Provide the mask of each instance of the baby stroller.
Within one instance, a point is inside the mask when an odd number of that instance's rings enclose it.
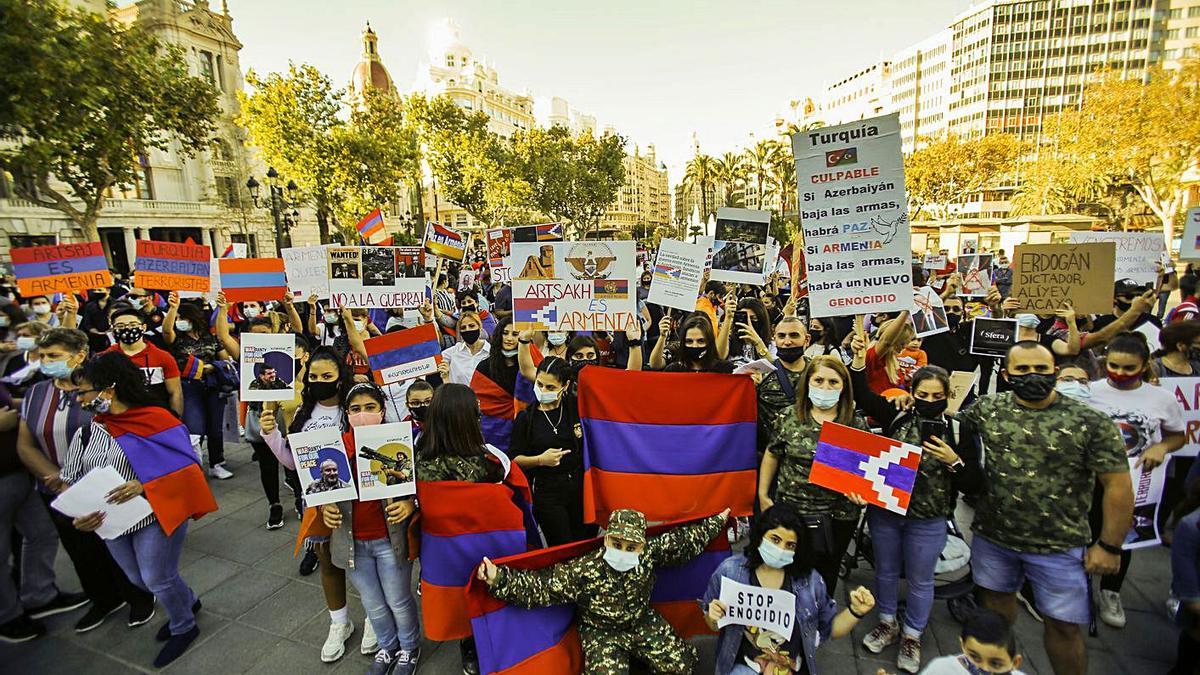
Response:
[[[934,600],[945,600],[951,614],[961,625],[977,606],[973,592],[974,586],[971,574],[970,559],[970,549],[961,531],[953,519],[947,519],[948,538],[935,569]],[[866,517],[861,517],[851,547],[843,558],[840,569],[841,578],[846,579],[852,571],[862,565],[873,567],[874,554]]]

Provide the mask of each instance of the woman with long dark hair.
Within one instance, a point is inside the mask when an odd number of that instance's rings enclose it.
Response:
[[[178,292],[172,291],[168,296],[168,308],[162,327],[163,340],[179,366],[181,376],[180,380],[184,401],[182,418],[191,435],[205,438],[212,475],[223,480],[234,475],[225,467],[223,425],[226,402],[214,374],[216,361],[232,358],[210,330],[207,313],[199,306],[191,302],[181,303]]]
[[[1192,320],[1172,322],[1166,325],[1159,334],[1161,349],[1154,353],[1154,366],[1158,378],[1189,377],[1200,375],[1200,321]]]
[[[199,517],[217,508],[184,426],[147,389],[142,371],[127,357],[117,351],[100,355],[71,374],[81,408],[96,414],[90,425],[78,429],[63,464],[59,479],[70,485],[97,468],[112,467],[127,481],[108,493],[109,503],[121,503],[145,494],[153,512],[117,537],[105,542],[119,566],[136,586],[152,593],[168,612],[169,621],[158,632],[156,639],[166,642],[153,662],[160,668],[180,657],[200,633],[194,617],[201,601],[179,575],[179,564],[189,519]],[[76,529],[87,532],[96,530],[104,523],[104,513],[98,512],[75,520]],[[158,480],[170,476],[167,486]]]
[[[717,339],[712,330],[711,322],[704,314],[691,314],[679,327],[680,347],[668,365],[664,354],[667,340],[671,332],[671,318],[666,316],[660,324],[660,336],[651,353],[650,364],[652,368],[661,368],[667,372],[708,372],[731,373],[734,368],[732,363],[721,358],[717,349]]]
[[[734,318],[734,326],[727,345],[727,357],[735,367],[740,366],[755,360],[773,358],[770,349],[773,325],[768,313],[762,302],[756,298],[744,297],[738,302]]]

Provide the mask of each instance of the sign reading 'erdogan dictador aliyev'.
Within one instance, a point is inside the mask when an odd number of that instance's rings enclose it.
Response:
[[[798,132],[792,136],[809,289],[811,317],[909,310],[913,307],[910,242],[898,115],[892,114],[843,125]]]

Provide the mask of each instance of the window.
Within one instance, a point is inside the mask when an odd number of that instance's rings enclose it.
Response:
[[[214,86],[217,84],[215,74],[213,53],[206,51],[199,51],[200,72],[201,76]]]
[[[446,55],[446,66],[450,68],[455,67],[455,59],[453,55]]]
[[[225,91],[225,84],[223,75],[222,60],[222,56],[218,55],[216,57],[216,72],[219,88],[223,91]]]
[[[1168,40],[1174,40],[1179,38],[1180,33],[1179,29],[1170,29],[1165,32],[1165,38]]]
[[[1185,31],[1185,38],[1195,38],[1200,36],[1200,27],[1188,27]]]
[[[1167,10],[1167,19],[1177,19],[1181,18],[1182,14],[1182,8],[1175,8]]]
[[[238,190],[238,183],[233,177],[227,176],[215,176],[215,186],[218,201],[223,205],[234,208],[240,206],[240,202]]]
[[[1188,9],[1188,15],[1187,13],[1188,18],[1196,18],[1200,17],[1200,5],[1196,5],[1198,6],[1193,6]]]
[[[56,236],[16,235],[10,234],[8,236],[10,248],[23,248],[39,246],[56,245]]]

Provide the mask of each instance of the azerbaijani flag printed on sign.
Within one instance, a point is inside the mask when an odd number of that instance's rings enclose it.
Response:
[[[369,339],[364,342],[371,370],[377,383],[384,385],[436,373],[438,364],[442,361],[441,350],[434,324],[424,324],[419,326],[386,334]]]
[[[369,242],[372,237],[376,235],[384,232],[384,225],[381,210],[376,208],[356,224],[356,228],[360,235],[364,240]]]
[[[221,285],[228,302],[283,300],[287,292],[287,286],[283,258],[221,258],[219,262]]]
[[[691,374],[636,372],[588,366],[581,371],[579,383],[579,412],[584,432],[584,515],[587,522],[605,524],[612,510],[631,507],[644,513],[648,521],[668,521],[715,513],[729,506],[736,517],[751,514],[757,479],[757,397],[753,381],[748,377],[719,374]]]
[[[137,240],[134,285],[141,289],[205,292],[210,291],[210,272],[211,254],[208,246],[185,243]]]
[[[43,295],[48,296],[61,292],[82,293],[90,289],[109,287],[113,282],[109,268],[102,246],[99,242],[43,246],[11,249],[10,255],[20,294],[26,298]]]
[[[906,514],[923,451],[919,447],[835,423],[826,422],[822,425],[809,478],[810,482],[844,494],[857,494],[870,503],[902,515]]]

